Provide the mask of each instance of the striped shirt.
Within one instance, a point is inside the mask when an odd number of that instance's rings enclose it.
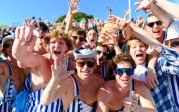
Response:
[[[14,85],[12,80],[10,79],[12,75],[12,70],[10,65],[5,61],[2,61],[6,63],[7,63],[9,70],[9,76],[7,81],[6,82],[3,95],[5,97],[0,97],[0,112],[11,112],[12,110],[12,104],[15,97],[17,93],[17,92]]]
[[[71,76],[74,83],[75,92],[74,93],[74,98],[69,107],[65,112],[93,112],[93,110],[94,108],[81,101],[79,101],[81,100],[77,98],[79,94],[79,90],[77,82],[74,77],[73,75]],[[61,110],[64,111],[62,106]]]

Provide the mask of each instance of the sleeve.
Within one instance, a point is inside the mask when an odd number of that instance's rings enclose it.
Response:
[[[162,48],[162,51],[160,52],[160,56],[158,60],[158,67],[159,65],[161,69],[165,76],[166,75],[179,75],[179,53],[178,55],[175,51],[169,50],[171,49]]]

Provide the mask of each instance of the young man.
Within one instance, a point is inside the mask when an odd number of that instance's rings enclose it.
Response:
[[[101,87],[98,93],[97,98],[98,101],[97,112],[101,112],[118,111],[132,111],[147,112],[151,112],[155,111],[155,109],[152,101],[151,98],[149,89],[145,86],[145,84],[139,81],[133,80],[132,75],[134,74],[134,70],[136,66],[135,62],[134,61],[130,55],[124,54],[119,54],[114,57],[114,61],[117,66],[115,76],[116,80],[110,81],[109,81]]]
[[[31,30],[31,27],[23,26],[25,27],[18,27],[16,31],[17,38],[15,39],[12,50],[13,56],[18,60],[25,66],[31,68],[31,76],[29,80],[31,80],[29,86],[30,85],[29,89],[31,92],[29,95],[28,100],[26,106],[26,111],[30,112],[34,112],[38,111],[42,112],[46,111],[50,112],[52,111],[56,112],[60,110],[59,104],[60,100],[61,99],[58,99],[54,102],[48,106],[44,106],[40,104],[40,98],[44,88],[45,88],[49,81],[51,77],[51,66],[53,66],[54,62],[54,60],[61,54],[65,54],[72,47],[71,42],[67,35],[67,34],[64,33],[56,30],[53,30],[49,35],[44,38],[45,43],[48,48],[49,52],[43,55],[42,55],[32,52],[29,51],[28,48],[31,43],[35,37],[33,36],[37,36],[38,39],[39,34],[40,33],[35,30]]]
[[[90,112],[95,110],[95,107],[97,99],[97,93],[100,87],[104,82],[102,78],[98,77],[94,72],[94,69],[96,65],[96,52],[97,51],[85,48],[83,49],[75,49],[73,50],[75,58],[75,63],[77,71],[77,73],[76,73],[71,76],[64,79],[63,76],[67,76],[66,74],[68,73],[66,68],[64,66],[66,65],[63,60],[59,60],[59,64],[57,66],[56,64],[56,69],[53,69],[54,72],[52,72],[52,77],[50,81],[46,87],[42,95],[41,100],[42,105],[46,105],[50,103],[59,98],[63,99],[62,100],[61,110],[63,111],[70,112]]]

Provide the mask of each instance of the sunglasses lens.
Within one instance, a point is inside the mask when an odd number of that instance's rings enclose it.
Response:
[[[122,76],[124,72],[125,74],[125,71],[128,76],[132,76],[134,73],[134,69],[130,68],[117,68],[116,71],[117,75],[118,75]]]
[[[83,37],[79,37],[79,39],[81,42],[85,41],[85,38]]]
[[[123,72],[120,68],[116,68],[116,72],[118,76],[119,75],[122,76]]]
[[[78,37],[76,36],[72,36],[74,40],[77,40]]]
[[[101,51],[99,50],[95,51],[98,53],[96,54],[101,54]]]
[[[160,26],[162,23],[162,21],[155,21],[157,22],[153,22],[147,24],[148,26],[152,28],[154,25],[156,23],[157,26]]]
[[[134,73],[134,69],[128,69],[126,72],[128,76],[132,76]]]
[[[77,63],[79,67],[83,67],[85,64],[85,62],[77,62]]]
[[[179,46],[179,42],[174,42],[170,45],[173,47]]]
[[[108,54],[108,52],[103,52],[103,53],[106,57]]]
[[[95,62],[89,61],[87,61],[87,66],[91,68],[94,66]]]
[[[150,27],[153,27],[155,23],[153,22],[146,24]]]
[[[86,63],[88,67],[91,68],[95,65],[95,62],[91,61],[85,61],[87,62],[83,61],[85,62],[80,62],[78,61],[77,63],[79,67],[84,67],[84,66]]]

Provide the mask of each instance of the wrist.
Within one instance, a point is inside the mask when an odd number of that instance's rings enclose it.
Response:
[[[155,69],[152,67],[148,67],[147,70],[149,72],[156,73]]]

